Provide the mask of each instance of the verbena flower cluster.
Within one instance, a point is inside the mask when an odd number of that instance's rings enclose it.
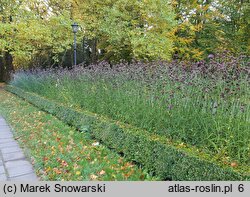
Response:
[[[122,62],[113,66],[105,62],[101,62],[97,65],[91,65],[86,67],[79,65],[69,69],[63,68],[56,68],[44,70],[38,69],[30,71],[21,71],[16,73],[12,82],[13,85],[74,107],[79,107],[146,130],[165,137],[171,140],[193,146],[218,156],[227,162],[236,160],[246,164],[250,164],[250,111],[249,107],[250,89],[250,68],[249,57],[244,55],[236,57],[226,53],[209,55],[207,60],[196,62],[188,62],[175,60],[171,62],[134,62],[130,63]]]

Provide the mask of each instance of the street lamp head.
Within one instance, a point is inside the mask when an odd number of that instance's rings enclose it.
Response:
[[[72,27],[73,33],[77,33],[79,25],[75,22],[71,25]]]

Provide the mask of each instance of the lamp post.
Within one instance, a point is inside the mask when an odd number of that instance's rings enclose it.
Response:
[[[76,46],[76,34],[78,30],[79,25],[75,22],[71,25],[72,27],[72,28],[74,35],[74,65],[77,65],[77,58],[76,49],[77,51]]]

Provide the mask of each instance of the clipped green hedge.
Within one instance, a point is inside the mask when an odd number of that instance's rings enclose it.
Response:
[[[122,153],[130,160],[137,162],[150,172],[152,172],[163,180],[175,180],[182,181],[186,180],[197,181],[244,180],[250,180],[250,176],[246,173],[244,175],[234,170],[230,167],[220,165],[201,157],[167,143],[166,140],[153,136],[142,130],[130,127],[125,127],[121,126],[114,121],[111,121],[90,113],[80,111],[76,111],[72,109],[34,94],[26,92],[16,87],[11,86],[7,86],[6,90],[15,94],[33,104],[39,108],[54,115],[66,123],[75,127],[81,131],[88,131],[95,138],[99,140],[107,146],[116,150],[117,152]]]

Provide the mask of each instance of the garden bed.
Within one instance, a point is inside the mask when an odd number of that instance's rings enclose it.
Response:
[[[179,144],[160,135],[151,133],[135,127],[117,122],[90,112],[81,110],[80,111],[47,99],[32,93],[26,92],[19,88],[11,86],[7,86],[6,89],[33,104],[43,110],[49,112],[68,124],[74,126],[82,132],[89,132],[91,136],[97,139],[110,148],[114,149],[118,152],[124,154],[129,160],[137,162],[150,172],[152,172],[163,180],[204,180],[208,181],[231,180],[250,180],[249,170],[248,166],[242,166],[238,168],[232,165],[224,164],[216,158],[194,147],[183,144]]]

